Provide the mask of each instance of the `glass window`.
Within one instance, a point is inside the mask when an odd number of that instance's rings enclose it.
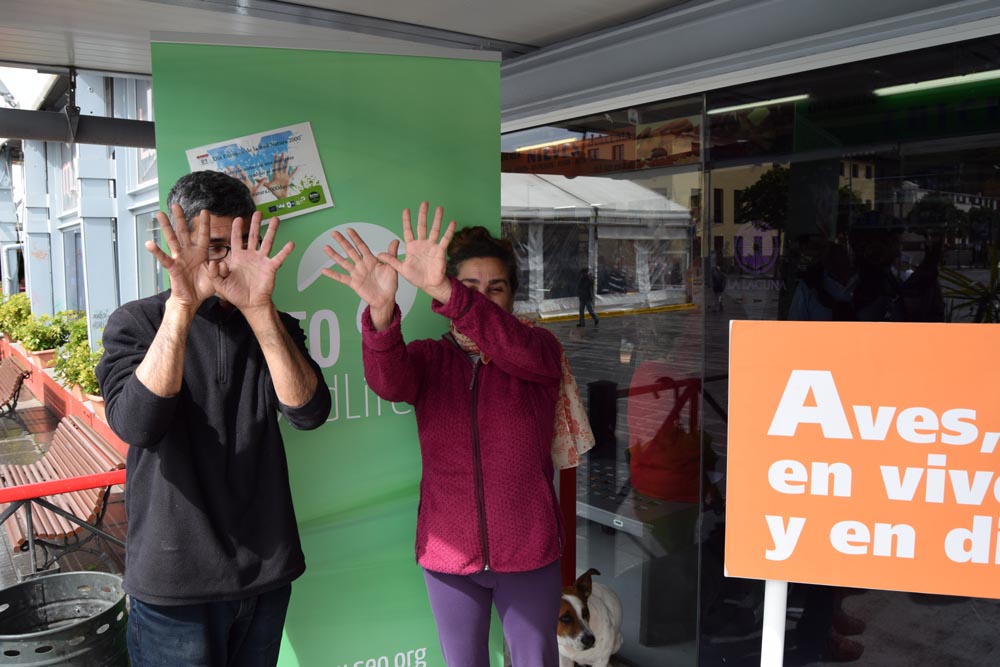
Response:
[[[504,184],[504,217],[522,216],[508,231],[529,258],[528,280],[538,291],[519,296],[519,304],[560,337],[576,374],[598,444],[576,472],[576,543],[567,547],[578,574],[593,566],[603,573],[595,578],[618,591],[624,610],[622,661],[635,666],[750,664],[759,661],[763,584],[724,576],[728,342],[730,319],[1000,322],[995,271],[1000,253],[1000,101],[995,80],[928,88],[898,95],[873,95],[875,88],[945,77],[1000,69],[1000,37],[994,37],[867,60],[709,92],[704,98],[653,103],[503,136],[502,177],[528,175],[571,190],[578,201],[535,218]],[[1000,647],[992,631],[966,620],[996,606],[989,601],[793,584],[790,588],[785,663],[817,665],[866,659],[883,664],[906,662],[909,655],[938,664],[984,664]],[[560,262],[579,267],[585,262],[595,276],[600,327],[576,327],[577,310],[565,285],[572,274]],[[613,183],[622,195],[620,206],[597,206],[594,219],[585,219],[588,204],[609,201],[594,192]],[[567,140],[557,149],[536,147],[541,141]],[[606,147],[624,145],[623,161]],[[654,193],[671,203],[656,209]],[[637,185],[647,194],[623,193]],[[942,637],[929,649],[925,637]]]
[[[145,247],[145,242],[150,239],[159,246],[161,242],[160,230],[155,218],[155,211],[137,214],[135,218],[137,246],[136,250],[139,285],[139,298],[155,295],[166,288],[165,275],[162,266]]]
[[[137,120],[146,121],[153,121],[152,84],[147,80],[135,80],[136,103],[135,116]],[[137,185],[155,180],[157,176],[157,161],[155,148],[136,148],[137,164]]]
[[[720,90],[714,97],[716,101],[708,103],[708,142],[706,158],[714,162],[735,159],[741,159],[786,153],[792,150],[794,143],[794,122],[796,107],[794,102],[762,104],[758,106],[745,106],[746,97],[736,99]]]
[[[77,152],[75,145],[61,144],[61,167],[62,209],[63,213],[75,210],[79,208],[80,187],[77,168],[76,156]]]
[[[63,232],[64,246],[67,256],[72,259],[66,264],[66,289],[67,307],[71,310],[86,310],[82,231],[77,227]]]
[[[728,318],[948,322],[993,322],[1000,316],[999,311],[964,293],[977,280],[981,295],[987,292],[1000,223],[992,207],[1000,192],[1000,174],[995,167],[1000,150],[995,121],[1000,115],[996,86],[971,83],[890,96],[873,96],[872,89],[899,83],[912,83],[914,70],[927,80],[1000,68],[1000,38],[992,38],[845,65],[707,94],[708,109],[739,99],[770,99],[811,91],[809,98],[795,103],[789,149],[747,159],[708,163],[706,178],[715,187],[742,187],[745,219],[739,228],[721,227],[738,281],[729,280],[722,303],[726,319],[707,317],[705,369],[705,406],[725,404],[725,376],[727,372]],[[938,607],[936,597],[881,591],[857,591],[793,583],[790,589],[785,663],[817,665],[871,659],[882,664],[895,664],[926,650],[925,636],[947,637],[932,661],[942,664],[978,664],[998,649],[995,639],[968,649],[981,635],[960,620],[984,602],[956,597]],[[741,638],[760,629],[761,583],[729,579],[722,575],[722,518],[702,543],[701,664],[726,664],[755,659],[759,646],[739,648]],[[703,469],[724,481],[728,431],[724,411],[706,408],[701,425],[720,463]],[[754,129],[746,125],[736,137],[753,144]],[[971,199],[989,193],[990,203],[978,208]],[[893,620],[879,627],[884,609],[893,609]]]
[[[598,444],[576,471],[575,571],[580,575],[592,566],[602,573],[593,579],[614,589],[623,602],[623,644],[617,656],[632,665],[695,665],[695,647],[697,542],[695,538],[700,480],[700,369],[703,270],[700,239],[703,183],[700,156],[701,99],[697,98],[616,111],[545,128],[505,135],[501,198],[504,234],[514,242],[522,265],[517,310],[536,317],[562,341],[577,380]],[[591,272],[600,324],[580,323],[578,288],[583,269]],[[527,160],[523,146],[534,152],[541,139],[556,140],[562,134],[578,137],[557,149],[564,158]],[[593,152],[600,150],[603,159],[595,163]]]

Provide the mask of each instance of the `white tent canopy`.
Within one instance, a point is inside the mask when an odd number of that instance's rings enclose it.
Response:
[[[503,221],[525,228],[517,235],[522,265],[528,268],[527,300],[516,304],[519,312],[536,312],[542,317],[564,316],[578,311],[576,288],[580,268],[588,267],[598,275],[600,243],[611,242],[609,249],[625,258],[625,271],[633,276],[633,289],[620,293],[598,295],[597,301],[603,313],[613,310],[626,311],[672,303],[684,303],[690,300],[686,283],[664,281],[665,272],[671,263],[686,272],[691,263],[693,228],[690,211],[663,195],[634,182],[606,177],[568,177],[555,175],[501,173],[501,216]],[[584,225],[586,230],[564,229]]]
[[[631,181],[602,177],[582,176],[573,178],[557,175],[501,173],[501,212],[503,220],[520,221],[590,221],[596,223],[638,224],[663,223],[688,224],[691,219],[688,209],[660,194]]]

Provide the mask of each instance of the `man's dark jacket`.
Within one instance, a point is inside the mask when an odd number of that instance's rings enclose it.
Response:
[[[296,429],[313,429],[323,425],[330,411],[330,394],[318,366],[310,359],[317,378],[317,391],[304,406],[293,408],[279,403],[262,351],[244,316],[234,308],[224,309],[214,297],[203,303],[194,319],[186,346],[182,387],[178,395],[164,398],[153,394],[135,378],[135,370],[145,356],[162,321],[169,291],[129,303],[112,313],[104,331],[105,354],[96,369],[112,430],[128,444],[125,500],[128,523],[125,590],[134,597],[150,604],[173,605],[240,599],[276,589],[298,577],[305,569],[289,487],[287,462],[278,423],[278,412]],[[282,313],[283,324],[308,360],[304,337],[296,319]]]

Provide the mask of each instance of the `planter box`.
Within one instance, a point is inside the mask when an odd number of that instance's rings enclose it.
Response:
[[[57,349],[47,349],[49,350],[33,351],[26,351],[29,361],[34,365],[42,369],[52,367],[55,363]]]
[[[89,394],[85,394],[86,397],[90,402],[96,416],[100,418],[102,421],[107,422],[105,410],[105,405],[103,397]]]

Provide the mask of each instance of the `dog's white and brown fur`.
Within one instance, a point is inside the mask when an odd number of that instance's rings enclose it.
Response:
[[[560,667],[571,667],[575,664],[596,667],[608,667],[610,658],[622,645],[621,627],[622,607],[618,596],[610,587],[591,581],[592,575],[601,574],[598,570],[591,568],[576,580],[575,584],[563,589],[557,633],[560,656]]]

